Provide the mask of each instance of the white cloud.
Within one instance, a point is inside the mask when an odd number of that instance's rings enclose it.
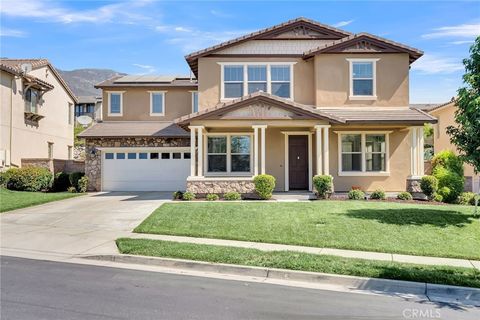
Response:
[[[171,44],[180,46],[184,53],[189,53],[216,44],[250,33],[251,31],[242,30],[226,31],[204,31],[188,27],[180,26],[176,26],[160,25],[155,28],[156,31],[167,35],[167,42]]]
[[[412,71],[417,71],[424,74],[439,74],[441,73],[446,74],[455,72],[460,71],[464,69],[462,62],[458,59],[438,56],[434,55],[426,54],[415,62],[412,66]]]
[[[64,23],[89,22],[103,23],[106,22],[116,22],[129,24],[148,19],[146,16],[135,12],[134,8],[142,7],[150,3],[150,0],[134,1],[123,2],[101,6],[97,8],[89,10],[72,10],[50,1],[40,0],[2,0],[2,5],[0,9],[0,13],[10,16],[28,18],[36,18],[49,21]]]
[[[141,64],[136,64],[136,63],[132,65],[142,69],[144,71],[138,74],[141,75],[151,74],[155,72],[156,72],[157,69],[154,66]]]
[[[453,26],[446,26],[433,29],[433,32],[422,35],[423,38],[427,39],[447,37],[475,38],[480,35],[480,23],[475,23],[473,24],[464,24]]]
[[[213,16],[221,18],[229,18],[233,16],[233,15],[223,12],[219,10],[210,10],[210,12]]]
[[[6,27],[1,27],[0,30],[0,37],[18,37],[22,38],[27,36],[26,32],[20,30],[5,28]]]
[[[455,41],[449,42],[449,44],[458,45],[469,44],[473,44],[474,42],[474,40],[461,40],[459,41]]]
[[[346,26],[354,22],[355,20],[351,19],[353,20],[344,21],[341,21],[335,24],[332,25],[337,28],[338,28]]]

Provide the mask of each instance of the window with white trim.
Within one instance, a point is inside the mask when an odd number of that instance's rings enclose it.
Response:
[[[207,173],[230,173],[243,174],[251,172],[251,135],[216,135],[207,137]]]
[[[388,158],[387,154],[388,146],[388,134],[384,133],[339,133],[340,151],[340,159],[339,163],[340,173],[364,173],[368,175],[368,173],[387,173],[387,164]]]
[[[198,91],[192,91],[192,111],[193,113],[198,112]]]
[[[40,98],[40,92],[37,90],[32,88],[28,88],[25,94],[25,111],[27,112],[34,113],[38,113],[38,105]]]
[[[122,93],[120,92],[110,92],[109,94],[108,111],[108,115],[111,116],[121,116],[123,112],[122,99],[123,101]]]
[[[165,113],[165,92],[152,92],[154,91],[150,92],[150,115],[153,116],[163,116]]]
[[[222,79],[221,100],[239,98],[245,95],[260,91],[266,92],[277,96],[289,99],[293,99],[293,86],[292,81],[293,63],[286,62],[284,63],[234,63],[235,64],[220,63],[222,66]]]
[[[73,104],[69,103],[68,104],[68,124],[71,125],[73,124]]]
[[[353,99],[376,99],[376,61],[379,59],[348,59],[350,66],[350,98]]]

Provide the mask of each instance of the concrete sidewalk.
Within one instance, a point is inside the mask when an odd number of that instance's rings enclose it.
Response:
[[[430,265],[439,265],[457,267],[475,268],[480,270],[480,261],[474,260],[459,259],[419,256],[386,253],[361,251],[324,248],[301,246],[266,243],[231,240],[178,236],[147,234],[131,233],[130,238],[137,238],[170,241],[188,243],[212,245],[235,247],[258,249],[264,251],[293,251],[314,254],[331,255],[336,256],[374,260],[390,261],[408,263],[412,263]]]

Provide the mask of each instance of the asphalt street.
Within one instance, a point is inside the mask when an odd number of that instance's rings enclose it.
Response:
[[[409,301],[404,298],[309,289],[267,284],[225,280],[114,268],[26,259],[3,256],[1,260],[1,319],[50,319],[199,319],[218,320],[236,319],[400,319],[480,319],[479,309],[421,301],[414,299]]]

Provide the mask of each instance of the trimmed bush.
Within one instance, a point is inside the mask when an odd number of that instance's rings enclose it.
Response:
[[[233,191],[234,192],[226,192],[223,196],[224,200],[230,201],[241,200],[241,194],[237,192]]]
[[[63,172],[59,172],[55,174],[53,182],[52,189],[55,192],[60,192],[65,191],[71,186],[69,178],[69,174]]]
[[[19,170],[16,168],[12,168],[5,171],[1,172],[0,173],[0,187],[6,188],[11,175],[15,173],[15,170]]]
[[[406,201],[411,200],[413,199],[412,195],[408,192],[400,192],[399,194],[398,192],[397,199],[401,200],[405,200]]]
[[[443,167],[437,167],[434,171],[435,176],[438,180],[439,190],[443,188],[448,188],[450,192],[441,195],[444,197],[443,201],[448,203],[452,203],[456,202],[458,198],[464,189],[464,177],[459,175],[458,174]]]
[[[173,200],[182,200],[183,198],[183,192],[181,191],[175,191],[173,194]]]
[[[76,193],[77,191],[75,187],[71,186],[67,188],[67,192],[72,193]]]
[[[351,200],[364,200],[365,198],[365,193],[362,191],[358,189],[353,189],[348,192],[348,198]]]
[[[420,183],[420,187],[422,191],[429,200],[432,200],[434,196],[438,189],[438,179],[433,176],[427,175],[422,177]]]
[[[183,195],[182,200],[186,201],[190,201],[196,199],[196,195],[194,193],[190,192],[186,191],[188,192],[183,193]]]
[[[219,196],[216,194],[207,194],[206,196],[206,200],[209,201],[215,201],[219,200]]]
[[[463,205],[475,205],[475,198],[476,194],[472,192],[464,192],[462,193],[461,193],[458,199],[458,204]]]
[[[12,190],[25,191],[29,191],[33,192],[38,191],[47,191],[51,187],[53,180],[53,175],[48,169],[39,167],[23,167],[25,168],[14,169],[10,174],[7,184],[7,188]]]
[[[78,190],[78,182],[84,175],[84,173],[82,172],[73,172],[69,174],[69,177],[70,185],[74,187]]]
[[[386,199],[386,195],[384,191],[381,189],[376,189],[378,190],[374,190],[370,195],[370,199],[377,200],[384,200]]]
[[[83,176],[83,177],[79,179],[78,183],[78,187],[77,191],[81,193],[85,193],[86,192],[88,188],[89,178],[87,176]]]
[[[442,202],[443,200],[443,196],[441,194],[435,193],[433,197],[433,200],[436,202]]]
[[[333,177],[329,175],[317,175],[313,177],[313,184],[315,188],[317,195],[318,198],[325,199],[333,192]]]
[[[463,162],[460,157],[457,156],[453,151],[449,150],[443,150],[435,155],[432,160],[431,165],[432,163],[432,170],[435,170],[435,168],[442,167],[446,169],[455,173],[460,176],[464,176]]]
[[[272,196],[273,191],[275,187],[275,179],[273,176],[266,174],[262,174],[264,175],[258,175],[254,177],[255,190],[259,197],[264,200],[270,199]]]
[[[437,194],[441,195],[444,201],[449,198],[452,192],[451,193],[451,189],[445,186],[446,187],[439,188],[439,191],[438,189]]]

